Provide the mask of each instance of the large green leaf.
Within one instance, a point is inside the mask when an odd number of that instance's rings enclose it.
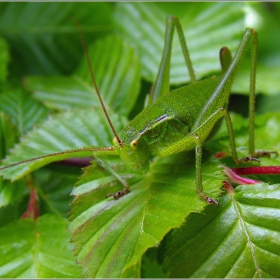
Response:
[[[219,60],[219,49],[225,45],[234,51],[237,47],[245,28],[244,23],[243,3],[138,3],[118,3],[114,17],[117,27],[117,32],[121,34],[127,41],[137,49],[142,63],[142,75],[149,81],[154,81],[158,70],[163,49],[166,16],[171,13],[178,16],[186,38],[195,72],[198,78],[220,69]],[[174,36],[171,63],[171,82],[176,84],[189,81],[189,77],[179,43],[178,35]]]
[[[120,37],[110,36],[100,40],[89,47],[89,55],[92,68],[96,78],[96,82],[103,99],[106,104],[117,111],[121,114],[127,115],[131,110],[135,104],[140,88],[140,64],[133,48],[124,43]],[[84,58],[78,70],[70,77],[57,76],[45,77],[27,77],[26,84],[29,90],[35,91],[35,97],[50,107],[58,109],[66,109],[73,106],[86,107],[100,106],[100,102],[95,91],[86,59]]]
[[[240,186],[233,191],[233,189],[220,200],[221,204],[219,209],[212,206],[207,207],[201,215],[193,213],[187,219],[185,224],[179,229],[174,230],[170,236],[164,265],[170,277],[215,278],[261,278],[265,277],[274,278],[280,278],[280,272],[279,266],[280,258],[280,241],[279,237],[280,225],[279,221],[280,217],[280,185],[270,185],[262,183],[257,185],[246,185]]]
[[[78,3],[70,2],[52,3],[48,2],[44,3],[1,3],[0,8],[0,31],[19,56],[16,62],[17,68],[20,60],[23,62],[29,73],[45,73],[50,74],[71,72],[82,55],[80,43],[80,39],[78,35],[78,29],[71,19],[74,15],[80,23],[81,22],[82,27],[88,38],[92,40],[93,36],[104,34],[111,30],[111,12],[108,3]]]
[[[72,240],[76,245],[74,250],[78,261],[82,264],[84,273],[88,277],[122,277],[127,276],[126,271],[141,261],[142,254],[150,247],[157,246],[166,233],[172,228],[180,226],[189,212],[200,212],[206,204],[196,193],[196,183],[194,153],[183,153],[165,158],[155,158],[151,164],[150,171],[144,176],[130,174],[119,159],[107,161],[123,178],[127,179],[131,187],[131,192],[118,200],[106,199],[105,195],[124,188],[114,177],[95,165],[88,167],[71,194],[77,196],[72,204],[70,229],[73,233]],[[216,198],[219,193],[224,177],[221,172],[218,161],[206,155],[203,167],[203,182],[206,192],[211,196]],[[132,277],[140,277],[138,270]]]
[[[69,233],[66,231],[67,227],[67,221],[53,215],[45,215],[34,221],[27,219],[23,219],[7,225],[0,229],[0,276],[7,278],[64,278],[81,277],[81,267],[75,264],[75,260],[71,253],[72,245],[68,243],[69,237]]]

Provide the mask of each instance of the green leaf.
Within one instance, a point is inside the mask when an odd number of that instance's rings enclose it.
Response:
[[[279,221],[280,215],[280,184],[272,185],[262,183],[255,185],[246,185],[240,186],[220,199],[220,209],[210,206],[206,207],[202,215],[194,213],[188,217],[185,224],[179,229],[174,230],[169,239],[168,248],[165,259],[164,266],[170,277],[190,278],[260,278],[264,277],[277,278],[280,276],[279,264],[280,260],[280,241],[279,237],[280,225]]]
[[[134,106],[140,89],[140,65],[139,60],[135,53],[134,49],[123,42],[121,38],[114,36],[110,36],[100,40],[89,47],[89,54],[91,65],[95,74],[97,85],[105,103],[109,106],[123,115],[127,115]],[[86,59],[84,58],[78,70],[70,77],[57,76],[55,77],[27,77],[26,84],[29,90],[35,91],[35,97],[46,104],[49,107],[57,109],[66,109],[78,106],[83,108],[87,107],[100,106],[100,102],[95,91]]]
[[[243,3],[180,3],[177,9],[173,7],[179,3],[118,3],[115,12],[114,17],[118,33],[122,35],[128,42],[136,48],[142,63],[142,74],[144,78],[150,81],[154,82],[158,69],[163,49],[166,16],[171,13],[178,16],[186,38],[192,62],[197,78],[200,78],[214,71],[220,71],[219,58],[219,49],[225,45],[229,47],[234,53],[239,43],[245,28],[244,23]],[[178,35],[174,35],[171,59],[171,83],[176,84],[183,83],[190,80],[179,43]]]
[[[261,114],[265,114],[267,112],[280,112],[280,94],[274,96],[260,95],[259,94],[256,104],[256,109],[257,113]]]
[[[0,228],[0,276],[7,278],[63,278],[82,277],[81,271],[81,267],[75,264],[75,260],[71,253],[72,245],[68,243],[69,235],[67,231],[67,223],[64,219],[51,215],[45,215],[34,221],[27,219],[23,219]]]
[[[9,55],[8,46],[6,42],[3,38],[0,37],[0,82],[4,82],[6,80],[8,73],[8,62],[10,58]]]
[[[11,154],[5,161],[3,165],[7,165],[35,157],[46,155],[57,152],[86,147],[107,147],[112,146],[112,133],[103,112],[100,108],[94,108],[94,110],[84,109],[77,109],[66,112],[60,113],[51,117],[25,136],[20,144],[16,145]],[[92,152],[87,151],[73,154],[66,153],[62,155],[49,157],[12,167],[1,171],[1,174],[6,178],[15,180],[51,162],[62,160],[73,157],[87,157],[92,155]],[[115,114],[109,110],[110,117],[115,126],[118,131],[124,126],[125,122],[123,118]]]
[[[155,248],[151,248],[143,255],[142,260],[141,274],[141,278],[167,278],[167,277],[166,273],[163,272],[162,267],[159,263],[158,259],[159,249],[154,247]]]
[[[17,89],[15,90],[11,90],[4,93],[0,96],[0,110],[4,112],[11,117],[11,118],[16,125],[20,133],[23,134],[32,128],[34,124],[35,124],[47,117],[48,111],[41,103],[37,101],[27,92],[21,89]]]
[[[4,158],[9,149],[13,146],[18,139],[18,135],[17,131],[15,127],[10,120],[5,114],[1,112],[0,115],[0,159]],[[21,197],[22,197],[25,186],[24,180],[17,181],[14,185],[9,181],[7,181],[0,177],[0,207],[6,206],[10,203],[14,202]]]
[[[19,137],[19,134],[16,127],[12,123],[10,119],[5,113],[1,112],[0,113],[0,158],[2,159],[6,155],[10,148],[14,147],[15,142],[17,142]]]
[[[41,3],[29,2],[31,3],[1,3],[0,8],[0,31],[10,44],[17,52],[18,58],[16,63],[23,63],[24,67],[30,73],[58,74],[59,73],[70,73],[77,64],[82,55],[80,39],[78,35],[78,29],[71,19],[74,15],[81,24],[87,38],[92,40],[94,36],[104,35],[111,30],[111,10],[108,3],[76,3],[72,2],[52,3],[51,2]]]
[[[9,205],[0,208],[0,227],[4,227],[3,226],[16,220],[19,218],[18,211],[17,207],[15,207],[15,204],[7,204]]]
[[[69,194],[70,194],[77,179],[81,174],[81,168],[74,166],[69,165],[55,164],[55,165],[46,167],[38,170],[33,174],[33,177],[35,182],[35,186],[39,186],[36,189],[39,199],[40,204],[39,206],[41,214],[48,213],[53,213],[61,216],[67,218],[70,210],[70,205],[73,199]]]
[[[16,201],[23,196],[24,190],[26,185],[24,180],[20,180],[16,182],[12,183],[9,181],[3,180],[1,177],[0,182],[0,207],[6,206],[7,205]]]
[[[275,66],[276,65],[269,65],[263,62],[258,62],[257,66],[256,85],[256,93],[262,93],[272,95],[279,95],[280,89],[280,81],[279,83],[280,70],[279,65]],[[233,84],[232,91],[233,92],[245,94],[249,94],[250,70],[250,65],[249,58],[242,63],[242,67],[239,71],[235,80]],[[278,104],[279,107],[279,101]]]
[[[156,158],[152,163],[149,172],[145,175],[133,175],[127,171],[124,165],[118,158],[106,160],[123,178],[127,179],[131,187],[131,192],[117,201],[113,199],[106,199],[105,195],[119,190],[124,187],[111,175],[103,169],[95,165],[88,167],[71,194],[77,196],[72,204],[70,229],[73,233],[72,240],[76,245],[74,250],[78,260],[83,266],[83,271],[87,277],[120,277],[126,275],[126,270],[135,265],[140,261],[143,253],[150,247],[157,246],[167,232],[172,228],[180,226],[189,212],[200,212],[206,204],[198,195],[196,191],[196,173],[193,153],[182,153],[164,158]],[[206,155],[203,167],[203,183],[206,193],[213,197],[218,197],[223,176],[216,160]],[[140,277],[136,273],[133,277]]]

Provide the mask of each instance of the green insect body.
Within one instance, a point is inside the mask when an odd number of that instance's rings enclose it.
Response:
[[[141,173],[147,171],[149,166],[150,156],[158,155],[163,157],[171,154],[180,152],[184,150],[190,150],[194,148],[195,144],[189,145],[184,145],[184,141],[195,128],[194,126],[195,122],[201,113],[201,109],[205,106],[213,91],[217,86],[219,81],[217,77],[213,77],[175,90],[161,97],[151,105],[147,107],[128,124],[118,135],[123,142],[123,147],[119,146],[115,139],[115,146],[121,158],[132,171]],[[187,106],[184,104],[191,104],[191,106]],[[209,127],[210,132],[212,127]]]
[[[129,184],[106,163],[102,161],[99,157],[105,154],[114,155],[118,154],[129,169],[136,173],[146,173],[149,169],[149,163],[152,156],[166,156],[195,148],[196,160],[196,179],[197,191],[201,198],[210,203],[218,203],[204,193],[202,185],[202,172],[201,168],[202,154],[202,144],[215,135],[224,117],[228,130],[233,160],[237,163],[255,160],[255,158],[263,155],[270,156],[270,152],[265,151],[255,152],[254,143],[254,107],[257,51],[257,33],[248,27],[233,59],[227,47],[222,48],[220,52],[220,59],[223,76],[216,76],[200,81],[196,81],[194,72],[182,29],[177,18],[171,15],[167,19],[164,50],[158,74],[152,91],[148,98],[147,105],[142,112],[137,115],[118,135],[107,113],[94,78],[83,37],[82,41],[94,85],[102,107],[114,135],[113,146],[101,148],[91,147],[65,151],[42,156],[16,163],[0,168],[2,170],[23,163],[35,160],[68,153],[74,153],[84,151],[92,151],[99,165],[115,176],[123,185],[125,189],[106,196],[112,196],[116,199],[124,195],[130,191]],[[227,106],[232,85],[241,62],[246,51],[250,47],[251,53],[251,62],[249,116],[250,120],[249,137],[249,152],[251,156],[238,159],[236,151],[234,136],[230,116],[227,111]],[[191,79],[191,83],[187,85],[170,92],[169,80],[170,72],[170,61],[172,40],[175,27],[178,33],[184,57]]]
[[[155,87],[160,89],[161,93],[156,93],[157,96],[161,96],[145,109],[119,133],[120,141],[114,138],[114,145],[120,157],[131,170],[139,173],[143,173],[149,170],[149,164],[150,156],[158,155],[162,157],[196,148],[197,190],[201,197],[210,203],[218,203],[204,194],[202,184],[201,166],[202,150],[202,143],[214,136],[221,123],[221,118],[225,117],[228,129],[233,158],[236,163],[255,160],[251,157],[246,157],[239,160],[237,157],[232,126],[229,114],[226,110],[232,85],[240,64],[248,47],[252,41],[251,62],[252,60],[250,87],[250,118],[251,116],[250,126],[253,127],[253,109],[255,90],[254,86],[256,71],[255,67],[256,61],[257,34],[251,29],[246,29],[245,34],[233,60],[230,51],[225,47],[220,50],[220,57],[223,75],[222,77],[214,77],[196,82],[193,70],[190,61],[185,43],[182,39],[181,29],[179,24],[172,16],[167,19],[167,28],[166,37],[174,35],[167,31],[170,29],[169,21],[176,24],[181,42],[186,61],[187,66],[193,81],[190,85],[185,86],[170,92],[164,93],[169,85],[165,80],[169,78],[169,64],[172,38],[167,38],[161,66],[159,73],[162,73],[163,79],[161,80],[157,79]],[[254,137],[253,132],[250,135],[250,151],[252,156],[255,156],[254,145],[253,147]],[[128,192],[127,186],[122,192],[119,192],[113,195],[116,198]],[[157,83],[165,84],[165,89],[157,85]],[[258,155],[264,155],[263,151]]]

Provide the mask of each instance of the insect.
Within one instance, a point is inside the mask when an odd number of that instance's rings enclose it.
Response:
[[[87,50],[83,37],[82,41],[93,83],[108,122],[114,135],[113,146],[99,148],[91,147],[65,151],[46,155],[30,159],[0,168],[0,170],[31,161],[62,154],[86,151],[91,151],[98,164],[117,178],[123,184],[123,189],[115,193],[107,194],[106,197],[113,196],[116,200],[130,191],[129,183],[100,158],[104,153],[119,156],[131,171],[137,173],[146,173],[149,169],[150,156],[166,156],[188,150],[195,149],[196,161],[196,185],[199,196],[210,204],[215,203],[218,207],[218,202],[204,193],[202,182],[202,144],[215,135],[221,123],[222,118],[225,118],[228,131],[233,160],[238,164],[244,162],[253,161],[262,156],[268,156],[277,152],[261,151],[255,151],[254,142],[254,109],[257,51],[257,34],[253,29],[247,28],[236,53],[233,59],[229,48],[223,47],[220,51],[220,59],[222,71],[222,77],[216,76],[199,81],[196,80],[187,46],[181,26],[176,16],[169,15],[167,19],[165,41],[163,54],[157,77],[151,92],[148,98],[146,106],[141,113],[134,118],[131,122],[118,133],[115,129],[109,117],[99,91],[91,68]],[[249,114],[250,121],[249,138],[249,150],[250,156],[241,158],[237,157],[234,135],[230,116],[227,110],[228,102],[232,84],[248,47],[251,51],[251,64]],[[187,85],[170,92],[169,79],[172,41],[175,27],[178,33],[182,50],[187,68],[191,78],[191,83]]]

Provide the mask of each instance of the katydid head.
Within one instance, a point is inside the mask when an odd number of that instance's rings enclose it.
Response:
[[[122,145],[119,145],[118,141],[115,137],[113,140],[114,147],[115,147],[120,157],[126,165],[130,170],[136,173],[142,174],[147,172],[149,168],[149,161],[150,159],[149,150],[146,143],[142,138],[137,138],[135,135],[134,137],[129,133],[125,132],[127,133],[122,143]],[[126,136],[130,135],[130,137]]]

